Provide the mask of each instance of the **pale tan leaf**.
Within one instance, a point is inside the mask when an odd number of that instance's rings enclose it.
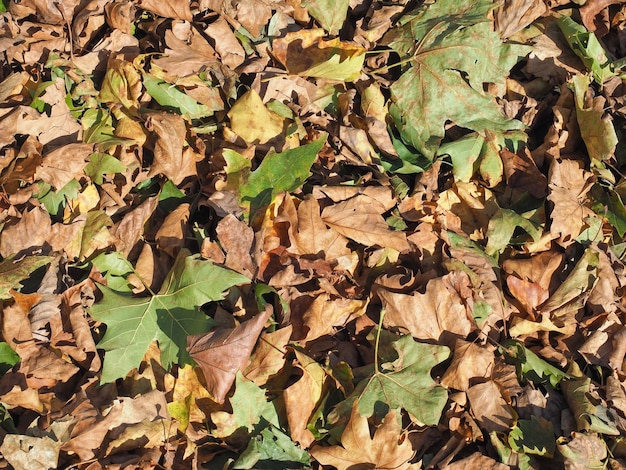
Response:
[[[395,410],[390,410],[379,427],[375,431],[372,438],[367,419],[359,414],[357,405],[355,402],[350,419],[341,436],[341,446],[337,445],[329,447],[315,446],[310,450],[311,455],[323,465],[331,465],[340,470],[348,470],[354,468],[374,468],[384,470],[401,470],[411,468],[408,462],[414,454],[410,441],[402,432],[402,428]]]
[[[395,249],[400,252],[407,251],[409,246],[405,233],[394,231],[388,226],[374,200],[364,195],[359,195],[340,203],[324,208],[321,215],[324,222],[342,235],[366,246],[378,246]]]

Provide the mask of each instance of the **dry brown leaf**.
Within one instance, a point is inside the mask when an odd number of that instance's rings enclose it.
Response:
[[[326,384],[328,380],[328,376],[322,367],[312,359],[296,349],[295,354],[297,363],[296,368],[300,370],[302,374],[298,381],[283,390],[283,398],[292,441],[299,443],[302,448],[307,448],[316,440],[313,434],[308,428],[308,424],[312,415],[326,391]]]
[[[589,172],[584,170],[581,162],[574,160],[554,160],[550,168],[549,177],[550,193],[547,198],[554,205],[550,215],[551,219],[550,232],[554,238],[558,240],[559,244],[566,247],[572,244],[581,232],[585,225],[585,219],[595,215],[593,211],[585,205],[587,193],[591,188],[595,180],[594,176]]]
[[[4,438],[0,448],[2,454],[15,470],[48,470],[52,468],[57,468],[61,443],[48,436],[40,437],[33,437],[24,435],[12,434],[8,434]]]
[[[495,12],[496,29],[500,33],[502,37],[507,38],[526,27],[538,18],[547,14],[549,10],[546,4],[543,0],[505,0]]]
[[[447,387],[463,391],[467,391],[474,382],[491,377],[494,365],[494,353],[490,348],[473,343],[457,340],[454,351],[452,362],[441,379],[441,384]]]
[[[369,246],[375,245],[396,250],[400,252],[406,251],[410,248],[404,232],[393,231],[387,224],[381,213],[381,206],[373,199],[364,195],[359,195],[342,202],[324,208],[321,215],[323,222],[344,236],[364,245]]]
[[[515,412],[502,396],[498,387],[493,380],[470,387],[466,392],[470,402],[472,412],[481,429],[486,433],[494,432],[508,432],[516,419]]]
[[[284,366],[285,362],[286,346],[288,345],[293,329],[292,324],[272,332],[265,332],[261,334],[256,348],[250,360],[250,364],[243,370],[243,375],[260,387],[265,385],[269,377],[275,374]]]
[[[511,468],[507,465],[503,464],[479,452],[476,452],[469,456],[446,466],[442,467],[442,470],[507,470]]]
[[[168,30],[165,34],[165,41],[167,45],[164,56],[153,61],[153,63],[162,69],[167,73],[179,77],[184,77],[195,74],[207,69],[210,65],[216,61],[214,48],[201,35],[196,32],[193,33],[188,43],[176,37],[172,31]]]
[[[226,253],[225,265],[230,268],[252,279],[256,272],[256,268],[252,259],[251,254],[254,238],[254,231],[248,225],[231,214],[227,214],[218,224],[216,231],[218,239],[222,248]]]
[[[173,211],[168,214],[155,236],[155,240],[157,244],[157,248],[165,252],[175,259],[180,249],[184,247],[188,230],[188,222],[190,211],[190,203],[183,203],[176,207]]]
[[[51,226],[50,215],[41,207],[36,207],[25,213],[22,218],[18,220],[16,224],[5,226],[0,234],[0,255],[4,258],[11,256],[25,250],[32,250],[39,247],[42,247],[47,240]]]
[[[115,227],[113,232],[119,241],[118,250],[128,257],[129,254],[143,235],[144,225],[152,215],[158,204],[158,197],[154,196],[148,198],[135,208],[125,215],[119,224]]]
[[[218,403],[223,403],[235,379],[237,372],[245,368],[249,362],[251,353],[266,322],[273,313],[270,308],[251,319],[233,328],[221,328],[205,334],[188,336],[187,343],[187,350],[191,356],[200,366],[206,379],[207,389]]]
[[[598,16],[611,5],[618,4],[625,4],[624,0],[587,0],[580,9],[580,16],[587,30],[594,32],[595,30],[597,37],[603,37],[609,32],[608,10],[604,19],[604,20]]]
[[[423,294],[416,292],[410,295],[394,293],[382,289],[376,292],[382,301],[385,310],[384,325],[389,328],[400,328],[405,329],[414,337],[418,339],[430,339],[453,347],[456,337],[465,338],[475,326],[468,318],[467,312],[462,300],[457,292],[447,287],[446,280],[450,278],[451,274],[429,281]]]
[[[212,22],[205,30],[205,33],[215,41],[216,50],[220,57],[222,63],[234,70],[244,62],[246,55],[244,50],[232,30],[230,25],[223,17],[219,17],[216,21]]]
[[[155,113],[149,115],[146,121],[145,125],[147,129],[155,134],[156,140],[154,151],[154,159],[148,175],[150,177],[160,174],[162,174],[169,178],[174,184],[180,184],[185,177],[196,174],[196,161],[193,156],[185,153],[186,127],[182,116],[164,113]]]
[[[318,445],[311,447],[310,454],[323,465],[332,465],[339,470],[347,470],[355,468],[374,468],[384,470],[400,470],[410,468],[409,461],[414,455],[410,440],[402,433],[402,427],[395,410],[390,410],[372,436],[367,419],[359,414],[357,405],[355,402],[350,419],[341,436],[341,446],[322,447]]]
[[[93,153],[94,149],[93,144],[73,143],[58,148],[44,155],[43,159],[42,166],[37,169],[36,178],[44,181],[58,190],[74,179],[79,179],[83,175],[83,171],[88,162],[88,157]]]
[[[187,2],[181,2],[174,0],[141,0],[139,3],[139,7],[165,18],[171,18],[183,20],[191,22],[193,18],[190,8],[190,4]]]

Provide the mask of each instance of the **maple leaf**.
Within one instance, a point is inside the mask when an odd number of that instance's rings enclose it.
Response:
[[[409,439],[402,435],[402,427],[395,410],[390,410],[385,416],[381,425],[377,428],[372,437],[367,418],[361,415],[355,404],[349,421],[341,436],[341,446],[322,447],[318,445],[309,450],[312,456],[323,465],[333,465],[339,470],[346,470],[354,468],[401,469],[409,468],[408,461],[413,457],[414,453]]]
[[[460,5],[456,0],[442,0],[428,6],[424,12],[404,24],[402,32],[393,34],[404,34],[403,40],[392,42],[391,46],[402,55],[411,54],[408,60],[411,65],[391,87],[393,105],[389,109],[404,139],[427,157],[433,157],[444,135],[444,125],[448,121],[473,130],[505,130],[521,128],[521,123],[506,118],[494,99],[483,91],[483,83],[500,83],[514,64],[531,49],[526,47],[502,43],[497,33],[492,30],[485,13],[493,7],[492,1],[469,2],[465,1]],[[416,47],[407,40],[407,36],[420,44]]]
[[[357,387],[353,395],[358,396],[358,410],[364,416],[372,416],[379,403],[384,403],[391,409],[402,407],[426,425],[436,425],[447,400],[448,394],[446,388],[436,384],[430,375],[430,369],[447,358],[450,352],[448,348],[444,346],[431,345],[417,342],[410,336],[403,336],[391,342],[392,348],[397,352],[397,359],[377,365],[374,374],[369,378],[362,381]]]
[[[99,287],[103,293],[103,299],[89,309],[91,316],[107,325],[107,331],[97,347],[106,350],[101,380],[103,383],[124,377],[132,368],[138,367],[151,342],[157,339],[161,352],[162,367],[168,368],[175,363],[182,365],[190,363],[191,359],[185,349],[187,336],[208,331],[214,322],[197,308],[206,303],[223,299],[223,292],[233,286],[248,283],[250,279],[209,262],[190,256],[188,251],[182,250],[158,293],[145,298],[136,298],[127,293],[120,293],[103,286]]]

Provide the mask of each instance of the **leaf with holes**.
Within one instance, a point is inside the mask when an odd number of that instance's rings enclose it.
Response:
[[[158,293],[148,297],[134,297],[130,294],[117,292],[103,286],[99,286],[104,298],[90,309],[91,316],[107,325],[107,331],[97,347],[106,350],[101,381],[105,383],[124,377],[133,368],[138,366],[152,341],[158,341],[161,352],[161,360],[163,367],[168,368],[175,363],[182,365],[193,362],[186,350],[187,335],[206,333],[215,323],[198,309],[208,302],[222,300],[224,291],[236,285],[248,283],[249,279],[244,276],[206,261],[190,256],[188,251],[182,250]]]

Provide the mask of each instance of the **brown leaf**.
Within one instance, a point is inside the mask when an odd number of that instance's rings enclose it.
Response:
[[[183,20],[191,22],[193,18],[190,8],[190,4],[187,2],[181,2],[174,0],[141,0],[139,3],[140,8],[147,10],[160,16],[166,18],[171,18]]]
[[[292,324],[272,332],[263,332],[260,337],[256,348],[251,358],[250,363],[243,371],[243,375],[248,379],[260,386],[264,386],[270,376],[274,375],[284,366],[285,362],[286,347],[289,342],[293,329]]]
[[[271,309],[267,309],[252,319],[233,328],[221,328],[205,334],[187,336],[187,350],[191,356],[200,366],[206,379],[207,389],[218,403],[223,403],[227,394],[235,380],[236,373],[246,367],[253,349],[261,332],[272,313]]]
[[[473,386],[467,390],[467,395],[469,399],[473,415],[483,431],[488,434],[493,431],[508,433],[516,418],[515,413],[502,396],[496,383],[492,381],[484,382]]]
[[[23,250],[32,250],[43,245],[47,240],[51,225],[50,216],[42,207],[35,207],[24,215],[15,225],[6,225],[0,233],[0,255],[5,258],[21,252]]]
[[[507,0],[496,9],[495,16],[496,28],[503,38],[507,38],[526,27],[538,18],[548,13],[548,8],[543,0]]]
[[[310,450],[311,455],[323,465],[331,465],[340,470],[346,470],[356,468],[374,468],[384,470],[399,470],[411,468],[408,461],[413,457],[414,453],[409,439],[402,434],[402,428],[395,410],[390,410],[379,427],[375,431],[372,438],[367,419],[359,414],[357,403],[355,401],[350,419],[341,436],[341,446],[337,445],[329,447],[315,446]]]
[[[256,268],[251,256],[251,252],[254,239],[254,231],[248,225],[231,214],[227,214],[218,224],[216,231],[221,246],[226,252],[226,257],[225,262],[226,266],[248,277],[252,278],[256,271]]]
[[[4,438],[0,448],[2,454],[15,470],[47,470],[57,467],[61,443],[48,436],[40,437],[33,437],[24,435],[12,434],[8,434]]]
[[[119,241],[118,250],[128,256],[142,236],[144,231],[144,225],[152,215],[158,204],[158,197],[154,196],[148,198],[135,208],[126,214],[119,224],[114,229],[114,234]]]
[[[547,198],[554,206],[550,214],[551,219],[550,232],[558,241],[560,245],[566,247],[572,244],[581,232],[585,224],[585,218],[595,215],[591,209],[585,205],[586,194],[591,188],[595,179],[593,175],[582,168],[581,162],[574,160],[554,160],[550,168],[549,177],[550,193]]]
[[[165,252],[175,259],[180,249],[184,247],[188,230],[188,222],[190,211],[190,203],[183,203],[176,207],[173,211],[168,214],[155,236],[155,240],[157,244],[157,248]]]
[[[473,343],[469,343],[461,340],[457,340],[454,351],[454,355],[451,363],[441,380],[441,384],[449,388],[465,391],[469,389],[472,382],[491,377],[494,365],[494,356],[493,351],[486,347]]]
[[[298,443],[304,448],[308,448],[315,439],[314,435],[308,428],[308,424],[312,415],[326,391],[326,385],[328,381],[328,377],[322,366],[312,359],[299,351],[295,349],[297,364],[296,368],[301,370],[301,376],[298,381],[283,390],[283,397],[291,436],[293,441]]]
[[[399,294],[383,290],[377,291],[385,310],[384,325],[388,327],[398,327],[406,329],[412,336],[418,339],[431,339],[450,346],[454,346],[455,336],[465,338],[473,328],[472,322],[468,318],[466,309],[458,293],[446,285],[446,280],[452,276],[448,274],[442,278],[437,278],[428,282],[425,293],[415,292],[411,295]]]
[[[193,155],[188,155],[184,153],[186,134],[186,127],[182,117],[178,115],[163,113],[156,113],[148,115],[145,125],[147,129],[155,134],[156,140],[154,151],[154,160],[149,173],[150,177],[160,174],[164,175],[170,179],[176,185],[180,184],[185,177],[196,174],[196,161]]]
[[[220,57],[223,64],[234,70],[244,62],[246,55],[244,50],[233,32],[230,25],[221,15],[217,20],[213,22],[205,29],[205,33],[215,41],[216,50]]]
[[[442,468],[445,470],[507,470],[511,468],[507,465],[503,464],[479,452],[476,452],[471,455]]]
[[[394,249],[400,252],[409,251],[409,245],[404,232],[393,231],[387,224],[381,214],[385,210],[373,199],[364,195],[358,195],[346,201],[324,208],[321,215],[323,222],[341,234],[368,247],[374,245]]]
[[[623,4],[625,0],[587,0],[584,5],[580,9],[580,15],[584,25],[591,32],[595,31],[598,37],[603,37],[609,32],[608,15],[608,11],[604,22],[603,19],[598,17],[603,10],[614,4]]]
[[[88,162],[88,158],[93,152],[94,148],[93,144],[73,143],[56,149],[44,156],[42,166],[37,169],[36,178],[45,181],[58,190],[62,188],[72,180],[79,179],[83,175],[83,171]]]
[[[181,40],[169,29],[165,34],[165,41],[168,46],[164,53],[164,56],[152,62],[169,74],[179,77],[184,77],[198,73],[206,69],[211,63],[216,61],[214,49],[199,33],[193,32],[188,42]]]
[[[520,152],[520,154],[514,153],[503,147],[500,153],[508,186],[525,191],[537,198],[544,198],[547,194],[547,178],[539,171],[527,148]]]

